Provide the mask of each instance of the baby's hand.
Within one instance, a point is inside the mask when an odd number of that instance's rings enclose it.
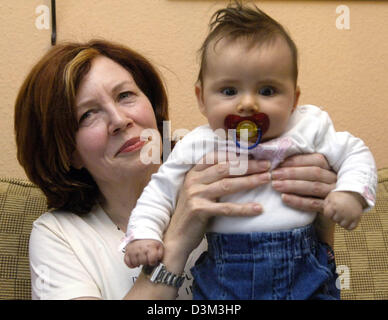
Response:
[[[127,245],[124,260],[128,267],[133,268],[137,267],[141,265],[151,265],[151,266],[155,265],[162,259],[163,255],[163,245],[160,241],[147,239],[145,240],[136,240],[132,242]]]
[[[352,192],[339,192],[331,192],[326,198],[324,204],[324,208],[323,215],[337,223],[344,228],[350,230],[356,228],[360,220],[363,210],[366,205],[365,201],[359,194]]]

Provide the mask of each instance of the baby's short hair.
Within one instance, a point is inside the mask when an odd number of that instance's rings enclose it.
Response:
[[[245,39],[253,45],[260,43],[267,43],[275,40],[279,37],[283,38],[287,43],[290,49],[292,57],[292,71],[296,85],[298,74],[298,55],[296,45],[282,25],[262,11],[255,4],[251,7],[244,5],[239,1],[235,1],[226,7],[215,12],[212,16],[209,24],[210,30],[199,51],[201,60],[198,81],[203,82],[203,78],[206,67],[206,56],[208,47],[214,40],[214,46],[225,37],[229,40]]]

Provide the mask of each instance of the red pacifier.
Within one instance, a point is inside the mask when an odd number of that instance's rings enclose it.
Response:
[[[236,115],[228,115],[225,119],[224,124],[227,129],[234,129],[234,139],[237,146],[241,148],[240,142],[242,130],[247,130],[248,134],[248,142],[253,143],[253,144],[246,148],[248,149],[252,149],[256,147],[260,142],[263,135],[268,130],[270,121],[267,115],[263,113],[259,113],[252,116],[244,117]]]

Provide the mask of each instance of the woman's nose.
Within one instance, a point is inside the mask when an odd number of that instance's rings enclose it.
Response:
[[[118,133],[122,130],[126,128],[131,126],[133,124],[133,120],[121,110],[120,110],[118,106],[117,108],[113,108],[110,113],[109,134],[114,135]]]

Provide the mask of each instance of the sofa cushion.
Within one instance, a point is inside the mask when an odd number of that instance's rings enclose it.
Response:
[[[352,231],[347,231],[336,225],[334,252],[336,257],[337,269],[340,275],[339,280],[344,288],[341,292],[341,299],[388,299],[388,168],[378,170],[378,189],[376,202],[376,206],[370,211],[365,213],[358,227]]]
[[[379,186],[376,205],[370,212],[366,213],[357,229],[350,232],[336,226],[335,241],[334,247],[339,275],[338,282],[342,285],[341,299],[388,299],[388,168],[379,170]],[[31,292],[28,256],[28,244],[32,223],[40,214],[46,211],[46,199],[40,190],[30,182],[18,179],[8,178],[0,178],[0,299],[31,299]]]
[[[37,219],[39,215],[46,211],[46,200],[42,192],[35,186],[31,183],[23,180],[11,178],[0,178],[0,299],[30,299],[31,295],[30,274],[28,256],[28,247],[29,237],[33,221]]]

